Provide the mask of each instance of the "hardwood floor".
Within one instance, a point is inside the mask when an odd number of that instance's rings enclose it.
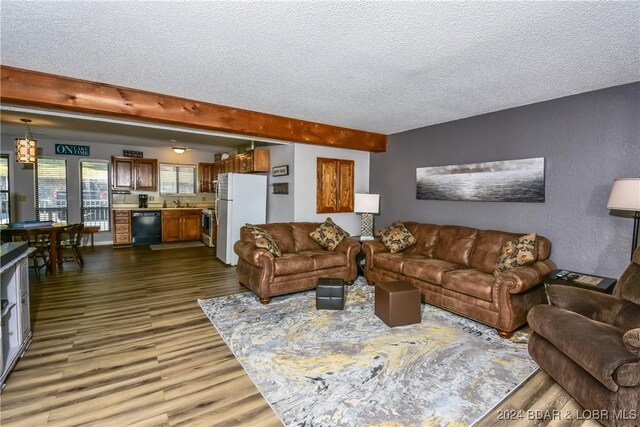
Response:
[[[86,264],[82,270],[74,263],[66,263],[58,274],[44,276],[38,281],[31,270],[31,307],[34,336],[32,344],[11,375],[1,396],[0,424],[4,426],[77,425],[121,426],[126,425],[238,425],[262,426],[281,425],[278,419],[197,304],[197,298],[209,298],[245,291],[238,283],[234,268],[225,266],[215,258],[213,249],[204,247],[157,251],[141,248],[115,249],[104,247],[81,247]],[[502,403],[501,408],[528,410],[534,408],[576,408],[576,403],[543,373],[539,373]],[[521,419],[518,425],[582,425],[574,422],[541,422]],[[485,417],[477,425],[507,425],[499,422],[497,410]]]

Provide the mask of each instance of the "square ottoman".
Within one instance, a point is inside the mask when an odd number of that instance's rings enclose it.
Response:
[[[328,278],[319,278],[316,289],[316,309],[320,309],[343,310],[345,302],[345,283],[342,279]]]
[[[409,325],[421,322],[421,295],[419,290],[408,283],[398,281],[396,282],[380,282],[375,284],[375,314],[389,326],[391,327]]]

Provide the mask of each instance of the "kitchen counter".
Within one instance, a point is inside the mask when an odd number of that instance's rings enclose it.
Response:
[[[154,207],[140,208],[132,206],[115,206],[115,205],[111,208],[114,210],[119,210],[152,211],[175,210],[194,210],[211,209],[215,209],[211,206],[201,206],[179,207],[171,207],[163,208],[162,206]]]

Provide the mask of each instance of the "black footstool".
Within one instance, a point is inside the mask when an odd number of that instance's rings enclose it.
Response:
[[[319,278],[316,289],[316,309],[320,309],[343,310],[345,302],[345,283],[342,279],[328,278]]]

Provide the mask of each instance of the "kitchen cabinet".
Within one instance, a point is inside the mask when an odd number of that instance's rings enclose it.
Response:
[[[124,190],[157,191],[158,175],[158,159],[115,157],[112,157],[112,189]]]
[[[259,149],[254,149],[235,155],[216,163],[217,168],[216,172],[219,173],[252,173],[269,172],[270,164],[270,154],[269,150]]]
[[[178,209],[174,210],[162,210],[162,242],[178,241],[195,240],[200,240],[201,222],[201,218],[202,210],[198,209]]]
[[[4,388],[7,377],[19,359],[24,353],[31,342],[32,336],[30,321],[28,255],[34,249],[29,249],[10,261],[2,265],[0,272],[1,279],[0,284],[0,292],[2,303],[0,337],[0,389]]]
[[[113,210],[113,246],[116,247],[131,246],[131,210]]]
[[[198,163],[198,191],[201,193],[212,193],[216,191],[214,183],[217,179],[218,171],[218,165],[215,163]]]
[[[316,209],[317,213],[330,213],[353,212],[354,194],[354,161],[350,160],[321,158],[317,158],[317,192]]]

